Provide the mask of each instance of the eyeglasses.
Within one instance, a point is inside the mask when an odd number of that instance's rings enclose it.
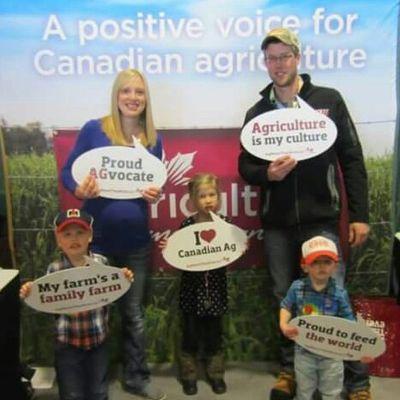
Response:
[[[283,63],[287,63],[290,59],[294,57],[294,54],[290,53],[286,53],[279,56],[271,56],[273,55],[268,56],[265,58],[266,62],[270,64]]]

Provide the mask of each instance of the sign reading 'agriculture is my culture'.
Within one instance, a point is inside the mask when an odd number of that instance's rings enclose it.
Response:
[[[226,222],[215,214],[211,213],[213,221],[194,224],[179,230],[169,237],[167,246],[163,252],[163,256],[169,264],[179,269],[189,271],[203,271],[215,269],[230,264],[241,256],[245,251],[247,247],[247,237],[246,232],[234,225]]]
[[[166,169],[161,160],[151,154],[136,140],[135,147],[119,146],[109,146],[97,148],[84,153],[74,161],[72,168],[72,174],[75,180],[80,183],[89,175],[95,177],[98,183],[100,190],[100,196],[109,198],[120,199],[128,199],[142,197],[141,191],[151,186],[162,187],[167,179],[167,174]]]
[[[91,310],[108,304],[116,300],[124,294],[129,288],[131,283],[124,275],[123,271],[119,268],[106,266],[93,260],[88,257],[88,266],[74,267],[46,275],[34,281],[29,296],[25,297],[25,302],[31,307],[43,312],[59,314],[64,314],[73,313]]]
[[[326,116],[310,107],[305,101],[298,98],[301,108],[286,108],[270,111],[259,115],[248,122],[243,128],[241,134],[241,143],[247,151],[259,158],[272,161],[281,156],[286,155],[290,155],[298,161],[314,157],[322,153],[332,146],[336,139],[337,133],[337,129],[333,121]]]

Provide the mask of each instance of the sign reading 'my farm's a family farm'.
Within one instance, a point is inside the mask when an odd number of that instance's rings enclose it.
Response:
[[[93,176],[97,180],[100,190],[100,196],[109,198],[122,199],[138,198],[142,196],[142,191],[150,186],[162,187],[167,179],[167,174],[166,169],[162,161],[150,153],[137,141],[135,147],[121,146],[108,146],[96,148],[84,153],[75,160],[72,167],[72,174],[75,180],[80,183],[89,175]]]
[[[29,296],[25,297],[25,302],[31,307],[43,312],[59,314],[64,314],[73,313],[91,310],[108,304],[116,300],[124,294],[129,288],[131,283],[124,275],[123,271],[119,268],[106,266],[93,260],[88,257],[88,266],[74,267],[46,275],[34,281]]]

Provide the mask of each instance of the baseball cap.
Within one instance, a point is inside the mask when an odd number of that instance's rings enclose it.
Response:
[[[275,28],[268,32],[261,45],[261,50],[265,50],[269,43],[276,39],[277,39],[283,43],[290,46],[294,48],[300,53],[300,41],[295,33],[285,28]]]
[[[325,237],[321,236],[316,236],[303,243],[302,248],[302,255],[304,264],[309,265],[313,263],[317,258],[321,256],[325,256],[330,258],[336,262],[339,260],[338,254],[338,250],[336,244],[331,240]]]
[[[67,225],[75,224],[79,225],[85,229],[88,230],[92,229],[93,217],[84,211],[79,209],[70,209],[59,213],[54,220],[54,225],[57,232],[62,231]]]

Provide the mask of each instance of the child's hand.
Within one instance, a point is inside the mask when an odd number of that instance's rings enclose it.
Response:
[[[244,249],[242,253],[242,255],[246,253],[249,249],[250,245],[250,243],[249,239],[247,239],[245,245]]]
[[[30,295],[33,283],[34,282],[29,281],[22,285],[19,292],[19,295],[21,299],[24,299]]]
[[[168,241],[168,239],[161,239],[160,241],[159,239],[158,246],[161,250],[163,250],[167,247]]]
[[[133,271],[125,267],[123,269],[122,267],[122,272],[123,272],[125,277],[128,281],[133,282],[134,280],[134,275]]]
[[[363,356],[362,358],[361,356],[360,362],[364,364],[368,364],[374,361],[375,359],[375,358],[368,356]]]
[[[281,324],[281,330],[284,335],[285,336],[289,339],[294,340],[298,334],[298,328],[294,326],[292,326],[288,324]]]

